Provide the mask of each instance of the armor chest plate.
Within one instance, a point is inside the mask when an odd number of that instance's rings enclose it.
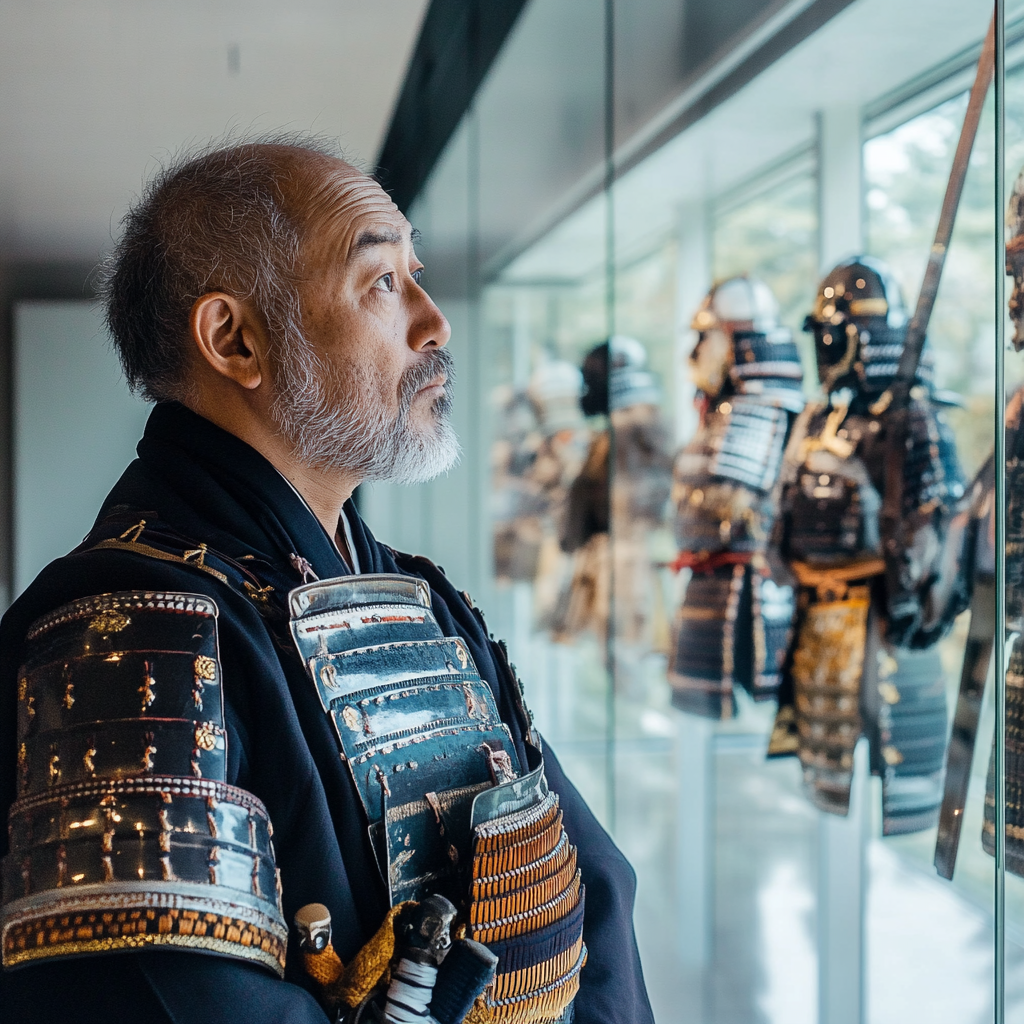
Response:
[[[838,435],[831,431],[823,414],[815,418],[802,445],[802,459],[783,496],[783,507],[788,520],[787,539],[790,559],[819,565],[840,564],[880,555],[879,517],[882,503],[876,480],[882,464],[878,422],[860,417],[848,417]]]
[[[490,686],[481,677],[462,639],[444,637],[431,611],[428,587],[416,579],[388,575],[347,577],[301,587],[290,595],[291,633],[334,729],[368,819],[371,839],[386,876],[393,904],[439,891],[458,903],[460,869],[469,861],[472,800],[483,791],[520,775],[520,766],[510,734],[500,718]]]
[[[288,594],[291,634],[333,727],[367,816],[371,839],[394,904],[440,892],[465,911],[468,936],[487,945],[498,958],[497,974],[483,998],[497,1018],[515,1022],[562,1020],[575,995],[587,953],[583,940],[584,893],[575,850],[564,831],[557,795],[548,791],[539,751],[527,745],[530,765],[521,766],[507,726],[501,721],[490,684],[482,678],[463,639],[444,636],[430,608],[430,589],[419,579],[394,575],[344,577],[306,585]]]

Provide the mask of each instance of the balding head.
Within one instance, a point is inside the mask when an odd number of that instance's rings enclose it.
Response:
[[[197,298],[219,289],[250,300],[265,319],[270,338],[280,347],[301,325],[299,290],[304,248],[321,227],[345,223],[358,209],[369,206],[394,215],[398,211],[379,185],[319,140],[284,137],[212,149],[177,160],[157,175],[125,216],[123,234],[105,264],[102,285],[106,306],[106,318],[130,386],[149,400],[188,399],[194,384],[188,369],[195,350],[189,339],[189,316]]]

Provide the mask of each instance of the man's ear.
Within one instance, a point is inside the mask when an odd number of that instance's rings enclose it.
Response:
[[[219,374],[248,390],[255,390],[263,382],[266,345],[265,331],[247,302],[224,292],[212,292],[202,295],[193,305],[190,316],[190,326],[192,337],[203,359]]]

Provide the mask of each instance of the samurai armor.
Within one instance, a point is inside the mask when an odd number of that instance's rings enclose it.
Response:
[[[779,684],[781,663],[787,649],[794,609],[792,587],[779,587],[746,564],[725,565],[710,572],[694,574],[688,584],[684,600],[677,613],[669,675],[675,707],[706,717],[728,719],[735,714],[734,682],[739,682],[755,701],[773,699]]]
[[[879,751],[881,762],[877,769],[882,778],[883,836],[924,830],[933,826],[941,803],[948,717],[944,670],[938,650],[931,648],[923,651],[898,650],[892,655],[880,651],[877,684],[879,696]]]
[[[768,753],[795,753],[802,762],[807,790],[817,807],[842,815],[848,811],[854,746],[862,733],[869,739],[871,769],[883,779],[883,832],[889,835],[931,827],[940,802],[948,716],[941,667],[932,646],[967,603],[958,558],[947,559],[943,545],[954,542],[948,527],[965,491],[949,427],[925,397],[912,400],[903,496],[903,524],[912,549],[892,551],[901,560],[912,586],[894,598],[886,589],[887,547],[880,520],[887,448],[884,412],[855,397],[807,410],[796,427],[787,454],[779,532],[780,551],[800,580],[799,621],[780,690],[780,708]]]
[[[215,604],[194,594],[122,592],[77,600],[39,619],[29,630],[18,690],[18,799],[10,810],[10,851],[3,861],[3,966],[51,958],[145,948],[181,948],[242,958],[283,975],[288,930],[283,920],[270,821],[259,799],[225,782],[226,746]]]
[[[586,956],[582,935],[584,893],[574,849],[562,825],[557,796],[548,791],[540,751],[528,745],[532,763],[522,765],[488,683],[482,679],[462,639],[444,636],[431,610],[429,588],[419,579],[390,575],[361,575],[316,582],[296,588],[288,596],[291,634],[348,765],[369,824],[370,835],[393,905],[441,893],[466,914],[469,937],[486,944],[498,958],[496,977],[483,995],[493,1019],[519,1023],[560,1021],[575,997]]]
[[[788,643],[794,607],[792,588],[768,580],[764,556],[776,517],[779,470],[794,414],[803,407],[799,359],[788,331],[737,334],[731,388],[708,400],[696,435],[676,457],[674,471],[675,536],[680,553],[675,565],[692,571],[676,621],[669,673],[673,704],[682,710],[712,718],[730,718],[735,712],[734,683],[742,686],[756,701],[773,698],[779,685],[781,664]]]

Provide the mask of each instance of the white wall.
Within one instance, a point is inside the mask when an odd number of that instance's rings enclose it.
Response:
[[[96,308],[89,302],[19,302],[14,309],[13,366],[13,513],[14,597],[18,596],[46,564],[76,546],[90,528],[104,498],[135,454],[135,446],[142,434],[149,407],[130,395]]]

